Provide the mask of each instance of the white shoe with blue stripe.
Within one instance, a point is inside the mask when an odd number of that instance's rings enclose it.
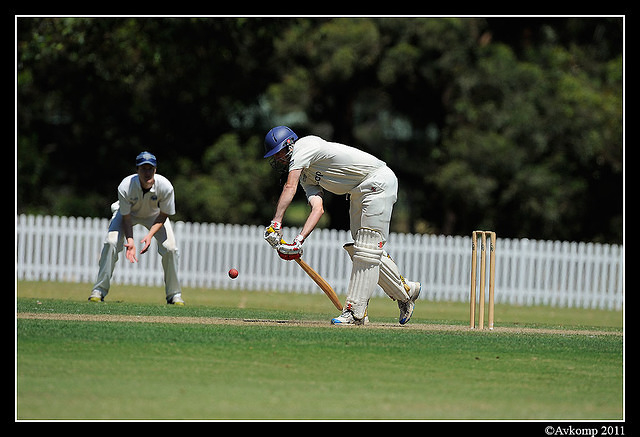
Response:
[[[400,310],[399,323],[402,325],[406,324],[410,319],[413,313],[415,305],[415,302],[419,296],[421,289],[421,282],[406,282],[409,284],[411,293],[409,301],[404,302],[398,301],[398,306]]]
[[[363,325],[369,322],[367,314],[363,319],[356,319],[353,315],[351,311],[345,309],[340,316],[335,318],[331,319],[331,325]]]

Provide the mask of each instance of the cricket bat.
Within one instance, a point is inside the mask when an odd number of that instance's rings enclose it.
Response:
[[[333,289],[326,280],[304,261],[299,257],[295,259],[296,263],[303,269],[320,288],[328,297],[333,303],[338,310],[342,311],[343,307],[338,297]],[[285,240],[281,239],[281,244],[286,244]],[[270,228],[272,231],[274,230]]]
[[[338,297],[333,289],[325,279],[321,276],[301,258],[296,258],[295,260],[297,263],[311,278],[322,290],[328,297],[333,303],[338,310],[342,311],[343,307]]]

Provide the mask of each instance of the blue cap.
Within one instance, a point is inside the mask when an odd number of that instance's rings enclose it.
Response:
[[[146,151],[145,151],[141,153],[136,157],[136,166],[138,167],[144,164],[149,164],[153,166],[153,167],[157,167],[157,164],[156,157],[152,154]]]

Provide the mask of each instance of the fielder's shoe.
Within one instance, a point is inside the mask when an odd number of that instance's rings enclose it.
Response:
[[[350,310],[345,309],[340,316],[332,319],[331,322],[332,325],[363,325],[369,323],[368,317],[365,312],[365,316],[363,319],[359,319],[355,318]]]
[[[96,289],[94,289],[90,295],[88,299],[89,302],[102,302],[104,301],[104,297],[101,291]]]
[[[184,300],[182,299],[180,294],[176,294],[169,299],[167,299],[167,304],[171,304],[179,306],[184,306],[185,304]]]
[[[410,299],[405,302],[398,301],[398,306],[400,310],[399,323],[402,325],[406,324],[410,319],[414,310],[415,302],[419,296],[421,289],[421,282],[413,282],[407,281],[410,287]]]

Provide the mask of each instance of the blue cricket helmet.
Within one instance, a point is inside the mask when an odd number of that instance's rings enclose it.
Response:
[[[277,126],[270,130],[265,137],[264,145],[266,154],[265,153],[264,158],[271,157],[290,144],[298,139],[298,136],[291,129],[286,126]]]

